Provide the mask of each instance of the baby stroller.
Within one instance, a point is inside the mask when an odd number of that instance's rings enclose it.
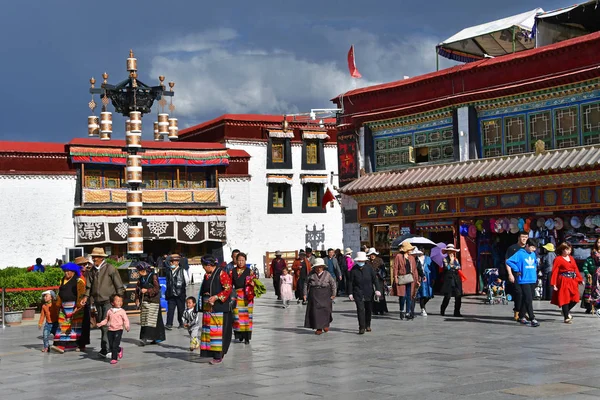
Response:
[[[485,302],[491,305],[500,303],[504,304],[508,304],[505,288],[505,282],[500,279],[498,269],[496,268],[491,268],[484,271],[484,275],[486,282],[486,288],[487,294]]]

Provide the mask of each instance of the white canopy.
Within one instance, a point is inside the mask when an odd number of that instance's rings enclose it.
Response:
[[[544,11],[540,7],[530,11],[484,24],[464,29],[441,43],[437,47],[438,54],[442,56],[456,61],[467,62],[478,60],[490,56],[494,57],[534,48],[535,43],[531,35],[536,15]]]
[[[600,7],[598,7],[598,0],[591,0],[589,1],[552,11],[541,13],[536,16],[536,21],[534,29],[536,40],[536,47],[540,47],[548,45],[588,34],[600,30]]]

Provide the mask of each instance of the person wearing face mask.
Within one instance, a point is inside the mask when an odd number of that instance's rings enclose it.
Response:
[[[177,307],[177,316],[179,325],[179,329],[183,329],[183,313],[185,310],[186,289],[189,279],[187,272],[179,266],[180,257],[177,253],[170,256],[170,267],[166,274],[166,290],[165,297],[168,303],[167,318],[167,323],[164,327],[168,330],[172,329],[175,310]]]
[[[357,314],[359,325],[359,334],[364,334],[366,331],[371,333],[371,325],[372,307],[374,296],[381,296],[381,285],[372,267],[366,264],[368,260],[365,252],[357,252],[357,256],[354,260],[355,263],[351,271],[350,277],[351,287],[351,293],[348,298],[356,303],[357,310]]]
[[[418,271],[422,271],[421,280],[421,284],[418,289],[416,299],[419,300],[419,304],[421,309],[421,316],[425,317],[427,316],[426,305],[429,300],[434,297],[433,289],[437,275],[437,269],[432,264],[431,258],[423,253],[422,251],[415,247],[411,254],[416,257]]]

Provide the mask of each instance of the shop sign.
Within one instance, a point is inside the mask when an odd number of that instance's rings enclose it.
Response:
[[[419,204],[419,214],[425,214],[425,215],[430,213],[430,202],[428,201],[420,201]]]
[[[528,194],[524,194],[524,204],[530,206],[539,206],[541,202],[541,197],[539,193],[526,193]]]
[[[584,188],[578,188],[577,191],[577,200],[579,204],[588,204],[592,202],[592,193],[591,188],[586,187]]]
[[[368,218],[378,218],[378,207],[376,206],[369,206],[365,207],[365,213],[367,217]]]
[[[494,196],[485,196],[484,199],[484,208],[492,208],[497,206],[497,196],[493,195]]]
[[[477,209],[479,208],[480,198],[478,197],[468,197],[470,198],[465,198],[465,205],[467,209]]]
[[[448,200],[436,200],[435,203],[435,207],[434,209],[435,213],[445,213],[450,211],[449,202]]]
[[[506,195],[501,195],[500,198],[500,203],[501,207],[505,208],[506,207],[515,207],[521,204],[521,195],[519,194],[508,194]]]
[[[562,203],[564,205],[571,205],[573,201],[573,193],[572,189],[563,189],[561,193]]]
[[[402,206],[402,212],[404,216],[406,216],[415,215],[416,207],[415,203],[413,202],[409,202],[411,203],[404,203]]]
[[[544,191],[544,204],[547,206],[555,206],[557,203],[557,195],[556,191],[552,190],[546,190],[548,191]]]
[[[380,206],[380,210],[382,215],[382,217],[394,217],[398,215],[398,208],[396,204],[387,204],[389,205],[384,205]]]

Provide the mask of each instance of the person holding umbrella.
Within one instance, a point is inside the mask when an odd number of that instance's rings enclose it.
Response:
[[[462,291],[462,280],[459,272],[461,269],[460,263],[457,258],[457,254],[460,250],[455,248],[454,244],[448,244],[445,248],[440,251],[447,256],[444,259],[444,282],[442,288],[442,293],[444,297],[441,307],[440,315],[444,316],[451,297],[455,298],[454,313],[454,317],[463,317],[460,312]]]
[[[403,320],[406,312],[407,321],[415,318],[411,313],[411,300],[415,297],[419,278],[415,258],[409,254],[415,247],[406,240],[400,244],[398,253],[395,257],[392,270],[392,295],[397,296],[399,301],[400,313],[400,319]]]

